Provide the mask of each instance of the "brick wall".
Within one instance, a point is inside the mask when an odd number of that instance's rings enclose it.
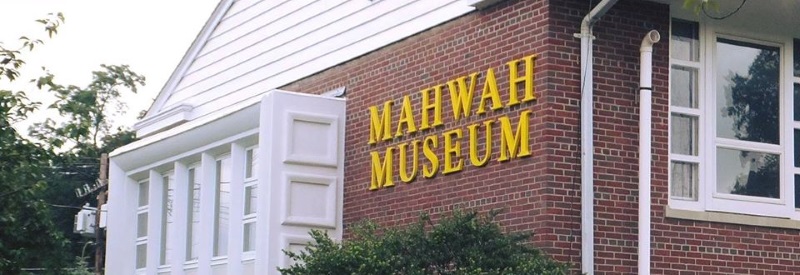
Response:
[[[363,219],[370,219],[387,226],[411,223],[422,210],[436,216],[457,207],[483,210],[501,208],[506,210],[498,219],[507,229],[535,232],[533,242],[559,260],[572,263],[577,271],[580,267],[580,41],[572,36],[579,31],[580,21],[590,8],[590,1],[570,0],[508,1],[486,10],[474,12],[282,88],[286,90],[319,93],[342,86],[347,86],[347,116],[344,221],[346,226]],[[595,125],[595,260],[597,274],[637,274],[638,178],[638,89],[639,45],[645,33],[653,28],[662,33],[662,42],[656,44],[654,54],[652,223],[652,274],[774,274],[776,270],[792,275],[800,264],[800,235],[798,231],[664,218],[664,208],[667,204],[668,130],[668,55],[669,6],[644,1],[622,0],[595,25]],[[420,103],[419,91],[469,73],[495,68],[498,79],[509,76],[504,62],[537,54],[535,73],[537,100],[454,122],[447,90],[443,92],[445,126],[430,131],[409,135],[374,145],[368,145],[370,121],[368,107],[393,99],[398,107],[404,95],[411,95],[415,111]],[[531,110],[530,129],[532,156],[500,163],[495,155],[486,167],[471,167],[466,159],[463,171],[428,179],[421,177],[410,183],[402,183],[395,172],[395,186],[370,192],[370,151],[386,152],[384,148],[507,115],[515,124],[522,110]],[[507,96],[507,82],[500,81],[501,96]],[[494,142],[499,143],[499,132],[494,131]],[[401,160],[395,154],[395,165]],[[462,151],[466,157],[465,140]]]

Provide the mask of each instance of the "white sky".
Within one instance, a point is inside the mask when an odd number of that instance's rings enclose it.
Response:
[[[128,64],[134,72],[145,76],[147,85],[141,88],[138,94],[125,97],[129,111],[124,117],[117,119],[117,124],[131,127],[139,111],[148,108],[220,0],[4,0],[0,0],[0,41],[8,48],[16,47],[19,36],[46,37],[41,24],[34,22],[50,13],[62,12],[67,20],[53,39],[45,39],[46,44],[22,58],[28,63],[22,72],[21,78],[11,87],[16,90],[27,90],[30,97],[41,98],[27,84],[27,80],[40,76],[42,65],[54,74],[56,83],[84,86],[91,80],[91,72],[100,69],[100,64],[117,65]],[[19,127],[22,132],[27,132],[27,126]]]

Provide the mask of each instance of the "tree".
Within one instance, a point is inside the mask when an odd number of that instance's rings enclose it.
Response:
[[[11,125],[22,120],[39,107],[38,103],[30,101],[24,92],[0,88],[0,203],[0,270],[0,274],[17,274],[26,263],[37,263],[37,266],[54,267],[63,264],[58,257],[53,257],[65,244],[63,237],[49,218],[49,206],[38,196],[46,187],[46,174],[52,152],[24,138]],[[23,55],[34,50],[35,46],[43,44],[43,40],[20,37],[21,46],[17,48],[7,48],[0,44],[0,80],[12,82],[18,78],[20,69],[24,64]],[[51,36],[56,33],[58,26],[65,20],[60,13],[38,21],[44,25],[45,31]]]
[[[0,274],[18,274],[21,267],[45,268],[54,273],[62,273],[81,252],[86,240],[72,232],[73,218],[78,208],[88,201],[95,205],[93,195],[78,199],[74,194],[74,189],[85,184],[91,184],[98,178],[100,154],[114,149],[135,140],[135,134],[123,128],[114,128],[112,117],[124,113],[125,105],[119,98],[126,92],[136,92],[138,87],[144,85],[144,77],[135,73],[127,66],[101,65],[101,70],[92,72],[93,79],[87,86],[61,85],[55,81],[55,76],[49,73],[31,81],[40,89],[55,97],[55,102],[47,108],[57,111],[63,121],[48,119],[41,123],[34,124],[29,133],[32,141],[20,135],[12,125],[28,118],[42,104],[28,100],[25,92],[0,89],[0,178],[0,202],[4,203],[0,208]],[[0,47],[0,79],[15,81],[19,76],[19,69],[24,65],[23,54],[32,51],[35,46],[43,44],[42,40],[21,37],[21,47],[12,50]],[[45,25],[45,31],[52,36],[64,19],[60,13],[47,19],[37,21]]]
[[[99,157],[99,150],[103,149],[104,143],[113,139],[112,130],[113,122],[110,117],[124,113],[126,105],[120,99],[123,91],[128,90],[133,93],[137,93],[137,87],[145,84],[145,78],[130,70],[128,65],[101,65],[102,70],[92,72],[93,77],[91,83],[84,87],[57,84],[54,80],[54,75],[48,73],[36,80],[37,87],[45,89],[56,95],[57,101],[48,107],[57,111],[66,121],[59,123],[49,118],[44,122],[36,124],[31,132],[32,136],[44,142],[52,149],[68,149],[66,152]],[[116,132],[123,132],[125,129],[117,128]]]
[[[405,228],[385,230],[384,234],[378,234],[378,227],[373,223],[365,223],[354,226],[352,239],[339,243],[329,238],[325,232],[313,229],[310,234],[315,241],[301,252],[283,251],[296,263],[288,268],[279,270],[284,275],[337,274],[396,274],[401,275],[444,274],[566,274],[567,266],[551,259],[539,250],[524,243],[532,235],[521,233],[505,234],[493,220],[497,213],[493,212],[486,215],[480,215],[476,212],[454,212],[452,216],[442,218],[437,225],[432,225],[430,217],[422,215],[417,223]]]
[[[77,197],[73,195],[75,189],[87,184],[91,185],[99,176],[99,159],[101,154],[110,152],[119,147],[135,140],[135,133],[123,128],[113,128],[112,117],[124,113],[125,104],[119,100],[125,91],[135,93],[138,87],[144,84],[144,77],[135,73],[127,66],[101,65],[102,70],[92,72],[93,79],[87,86],[63,85],[56,83],[54,75],[48,73],[35,81],[38,87],[56,95],[56,101],[48,107],[58,112],[60,116],[67,119],[59,122],[49,118],[43,122],[34,124],[29,134],[38,140],[54,154],[51,161],[52,172],[48,180],[48,187],[41,196],[50,204],[79,207],[88,202],[92,205],[97,205],[94,196]],[[59,230],[65,233],[69,241],[63,257],[70,259],[80,254],[86,238],[72,232],[74,209],[66,208],[53,209],[53,220]]]

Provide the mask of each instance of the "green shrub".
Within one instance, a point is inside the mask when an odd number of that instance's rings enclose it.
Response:
[[[539,250],[525,243],[531,235],[520,233],[505,234],[493,220],[497,213],[493,212],[486,215],[480,215],[476,212],[463,213],[458,211],[449,216],[443,218],[434,226],[428,216],[422,215],[418,222],[405,228],[383,230],[383,234],[378,234],[378,228],[374,223],[368,222],[354,226],[352,238],[341,243],[335,241],[322,231],[312,230],[311,235],[315,242],[309,245],[306,250],[297,253],[283,251],[297,263],[285,269],[279,269],[283,275],[318,275],[327,274],[334,275],[357,274],[373,275],[468,274],[567,274],[567,266],[551,259]]]

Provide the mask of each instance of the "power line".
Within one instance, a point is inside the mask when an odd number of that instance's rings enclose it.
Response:
[[[737,13],[743,6],[746,2],[748,0],[742,0],[741,4],[735,10],[728,14],[720,17],[716,17],[709,14],[706,7],[706,3],[702,3],[702,10],[704,14],[708,17],[712,19],[718,20],[722,20],[727,18]]]

